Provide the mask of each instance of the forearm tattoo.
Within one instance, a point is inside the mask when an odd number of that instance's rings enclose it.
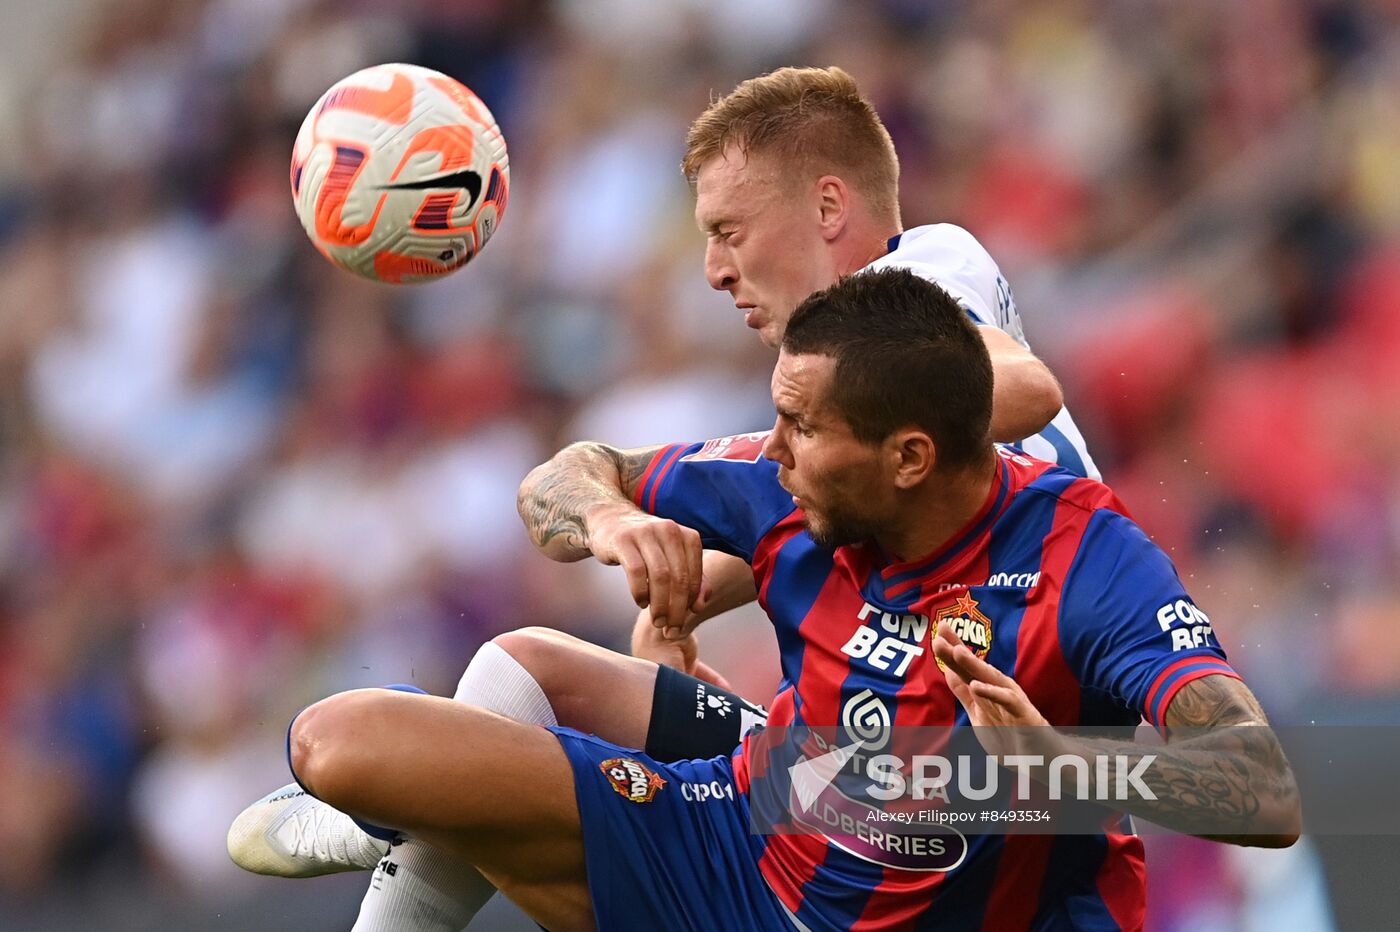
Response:
[[[533,543],[556,560],[580,559],[588,555],[588,534],[584,517],[590,509],[609,502],[628,502],[658,447],[624,451],[599,443],[575,443],[530,473],[520,487],[517,498],[518,510]]]

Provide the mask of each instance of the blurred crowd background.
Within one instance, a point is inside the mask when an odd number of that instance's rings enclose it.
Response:
[[[514,511],[514,487],[531,466],[575,438],[638,445],[767,427],[769,355],[704,279],[689,193],[677,168],[689,119],[740,80],[783,64],[839,64],[857,76],[891,130],[902,158],[905,225],[954,221],[981,238],[1013,285],[1031,343],[1056,370],[1105,476],[1174,559],[1230,655],[1278,722],[1400,722],[1400,158],[1400,3],[1335,0],[363,0],[95,0],[5,4],[0,96],[0,682],[0,912],[0,929],[346,929],[365,877],[289,882],[244,876],[226,860],[222,833],[241,806],[286,781],[282,732],[297,708],[333,690],[405,680],[447,694],[478,644],[518,625],[547,624],[623,649],[634,612],[614,573],[533,556]],[[308,244],[291,209],[287,167],[294,129],[325,87],[354,69],[385,60],[415,61],[463,79],[493,108],[509,143],[513,187],[502,231],[470,268],[431,287],[378,287],[330,267]],[[1177,838],[1151,839],[1151,929],[1329,928],[1388,892],[1364,884],[1398,866],[1394,848],[1343,838],[1267,855]],[[749,613],[706,630],[705,655],[755,700],[769,698],[777,656],[762,618]],[[476,928],[530,928],[496,908]]]

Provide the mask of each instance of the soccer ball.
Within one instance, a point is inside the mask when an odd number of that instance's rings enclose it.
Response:
[[[509,172],[505,140],[488,108],[466,86],[436,71],[407,64],[384,64],[360,70],[332,86],[311,108],[295,140],[291,164],[291,187],[295,209],[314,246],[335,264],[376,281],[399,283],[434,279],[460,268],[479,252],[500,224],[508,198]]]

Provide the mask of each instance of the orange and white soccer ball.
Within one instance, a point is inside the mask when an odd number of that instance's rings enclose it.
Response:
[[[436,71],[408,64],[384,64],[360,70],[332,86],[313,106],[296,137],[291,164],[291,186],[295,208],[313,244],[335,264],[370,279],[395,283],[430,280],[460,268],[482,249],[502,221],[508,197],[509,171],[505,140],[489,109],[466,86]]]

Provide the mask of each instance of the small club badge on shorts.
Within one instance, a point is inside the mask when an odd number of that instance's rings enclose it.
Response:
[[[648,767],[635,759],[627,758],[611,758],[600,763],[600,768],[615,791],[633,803],[648,803],[652,801],[659,790],[667,781]]]

